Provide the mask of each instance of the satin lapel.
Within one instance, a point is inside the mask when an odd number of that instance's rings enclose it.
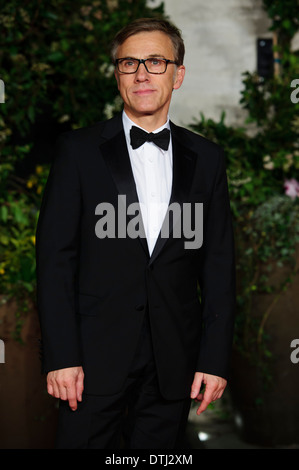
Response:
[[[117,190],[120,196],[125,196],[126,207],[125,208],[126,214],[129,205],[134,204],[139,204],[137,192],[131,165],[125,137],[122,125],[118,124],[116,131],[111,138],[111,130],[107,135],[107,139],[100,146],[100,150],[108,168],[109,168]],[[139,210],[140,227],[139,232],[143,234],[139,237],[138,237],[145,251],[149,255],[140,209]],[[128,216],[129,219],[136,217],[136,213]]]
[[[179,204],[180,208],[179,218],[181,216],[183,203],[188,201],[188,197],[192,183],[194,172],[194,167],[197,156],[195,152],[188,147],[188,142],[184,141],[184,140],[177,130],[176,126],[171,123],[172,146],[173,150],[173,173],[172,190],[167,214],[166,215],[158,238],[151,256],[149,264],[151,264],[157,257],[163,248],[169,237],[161,236],[169,231],[169,236],[172,232],[173,228],[178,216],[178,211],[173,209],[172,213],[174,216],[172,225],[168,227],[168,212],[172,209],[171,205]],[[162,228],[166,228],[165,232]]]

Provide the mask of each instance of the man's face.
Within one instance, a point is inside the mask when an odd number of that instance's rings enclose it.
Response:
[[[159,75],[151,74],[146,71],[144,64],[141,63],[136,73],[132,74],[122,74],[116,70],[115,75],[117,80],[119,92],[124,102],[124,109],[127,114],[133,121],[149,115],[156,117],[156,123],[164,124],[166,120],[173,89],[178,89],[183,82],[185,69],[184,66],[177,66],[174,64],[168,64],[166,72]],[[118,49],[117,58],[129,58],[146,59],[152,57],[163,58],[171,60],[175,60],[173,47],[171,39],[165,34],[159,31],[152,32],[142,32],[128,38]]]

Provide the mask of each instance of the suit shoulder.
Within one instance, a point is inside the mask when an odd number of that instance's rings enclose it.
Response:
[[[70,143],[76,144],[90,140],[90,139],[100,135],[105,123],[106,122],[102,121],[90,126],[69,130],[61,133],[57,138],[57,143],[59,144],[63,143],[68,144],[72,144]]]
[[[176,125],[172,123],[173,128],[176,134],[182,143],[184,143],[191,148],[196,152],[206,152],[218,154],[223,154],[223,149],[219,145],[203,136],[203,135],[197,133],[187,128]]]
[[[109,136],[120,131],[122,127],[121,126],[121,118],[119,114],[114,117],[108,120],[96,122],[95,124],[85,127],[75,129],[67,131],[59,135],[58,140],[61,142],[74,143],[75,145],[99,143],[102,138],[109,138]]]

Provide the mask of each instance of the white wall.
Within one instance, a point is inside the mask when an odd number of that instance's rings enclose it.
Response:
[[[171,118],[178,124],[188,125],[203,112],[205,116],[218,120],[223,109],[226,113],[226,123],[236,124],[245,114],[239,104],[243,72],[256,70],[257,65],[256,52],[256,41],[258,37],[271,37],[268,30],[269,20],[261,5],[261,0],[164,0],[165,13],[182,31],[186,49],[185,63],[186,69],[186,77],[182,88],[174,93],[171,109]],[[148,0],[148,6],[160,5],[160,0]]]

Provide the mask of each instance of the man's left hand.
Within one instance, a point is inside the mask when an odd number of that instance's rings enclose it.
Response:
[[[199,372],[195,372],[194,379],[191,388],[191,398],[198,402],[202,402],[201,403],[197,410],[197,415],[200,415],[207,407],[210,403],[220,398],[222,395],[227,384],[227,382],[224,378],[212,375]],[[200,392],[202,384],[206,386],[204,392]]]

